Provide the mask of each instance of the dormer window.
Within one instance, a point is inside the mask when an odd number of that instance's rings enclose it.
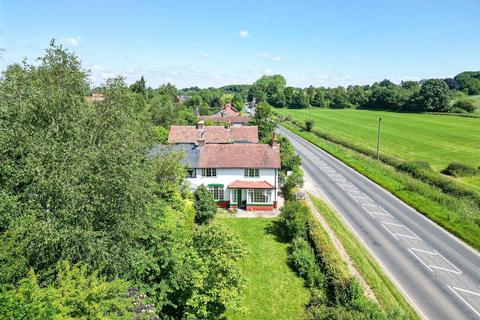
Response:
[[[257,168],[246,168],[244,171],[244,176],[247,177],[259,177],[259,169]]]
[[[215,177],[217,176],[216,169],[217,168],[202,168],[202,176],[205,177]]]

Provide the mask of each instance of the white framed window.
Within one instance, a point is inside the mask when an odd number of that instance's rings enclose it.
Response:
[[[259,169],[257,168],[245,168],[244,171],[244,176],[247,177],[259,177]]]
[[[202,176],[205,177],[215,177],[217,176],[216,172],[216,168],[202,168]]]
[[[237,203],[238,199],[237,194],[237,189],[230,189],[231,198],[231,202],[233,203]]]
[[[271,189],[248,189],[247,196],[247,202],[250,203],[271,203],[271,199],[272,191]]]
[[[209,185],[207,188],[208,190],[212,195],[215,201],[223,201],[224,199],[224,192],[223,185]]]

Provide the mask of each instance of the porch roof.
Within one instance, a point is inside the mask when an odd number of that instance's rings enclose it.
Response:
[[[236,180],[228,185],[228,188],[233,189],[272,189],[274,188],[271,184],[266,181],[246,181]]]

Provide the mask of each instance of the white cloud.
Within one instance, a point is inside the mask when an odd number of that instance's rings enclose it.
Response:
[[[200,56],[204,58],[208,58],[210,56],[209,53],[203,52],[202,53],[201,51]]]
[[[266,69],[264,73],[266,75],[272,75],[273,73],[274,72],[270,69]]]
[[[246,30],[240,30],[239,32],[239,36],[242,38],[244,38],[249,37],[249,32]]]
[[[64,43],[69,46],[73,47],[77,47],[79,46],[81,42],[81,38],[78,36],[74,37],[68,37],[64,39]]]
[[[277,55],[273,55],[268,53],[261,53],[257,56],[264,60],[275,61],[279,61],[283,59],[283,57]]]

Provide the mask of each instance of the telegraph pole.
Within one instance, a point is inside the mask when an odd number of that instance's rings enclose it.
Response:
[[[380,143],[381,131],[381,123],[382,119],[379,115],[378,126],[378,130],[377,147],[377,161],[379,158]]]

